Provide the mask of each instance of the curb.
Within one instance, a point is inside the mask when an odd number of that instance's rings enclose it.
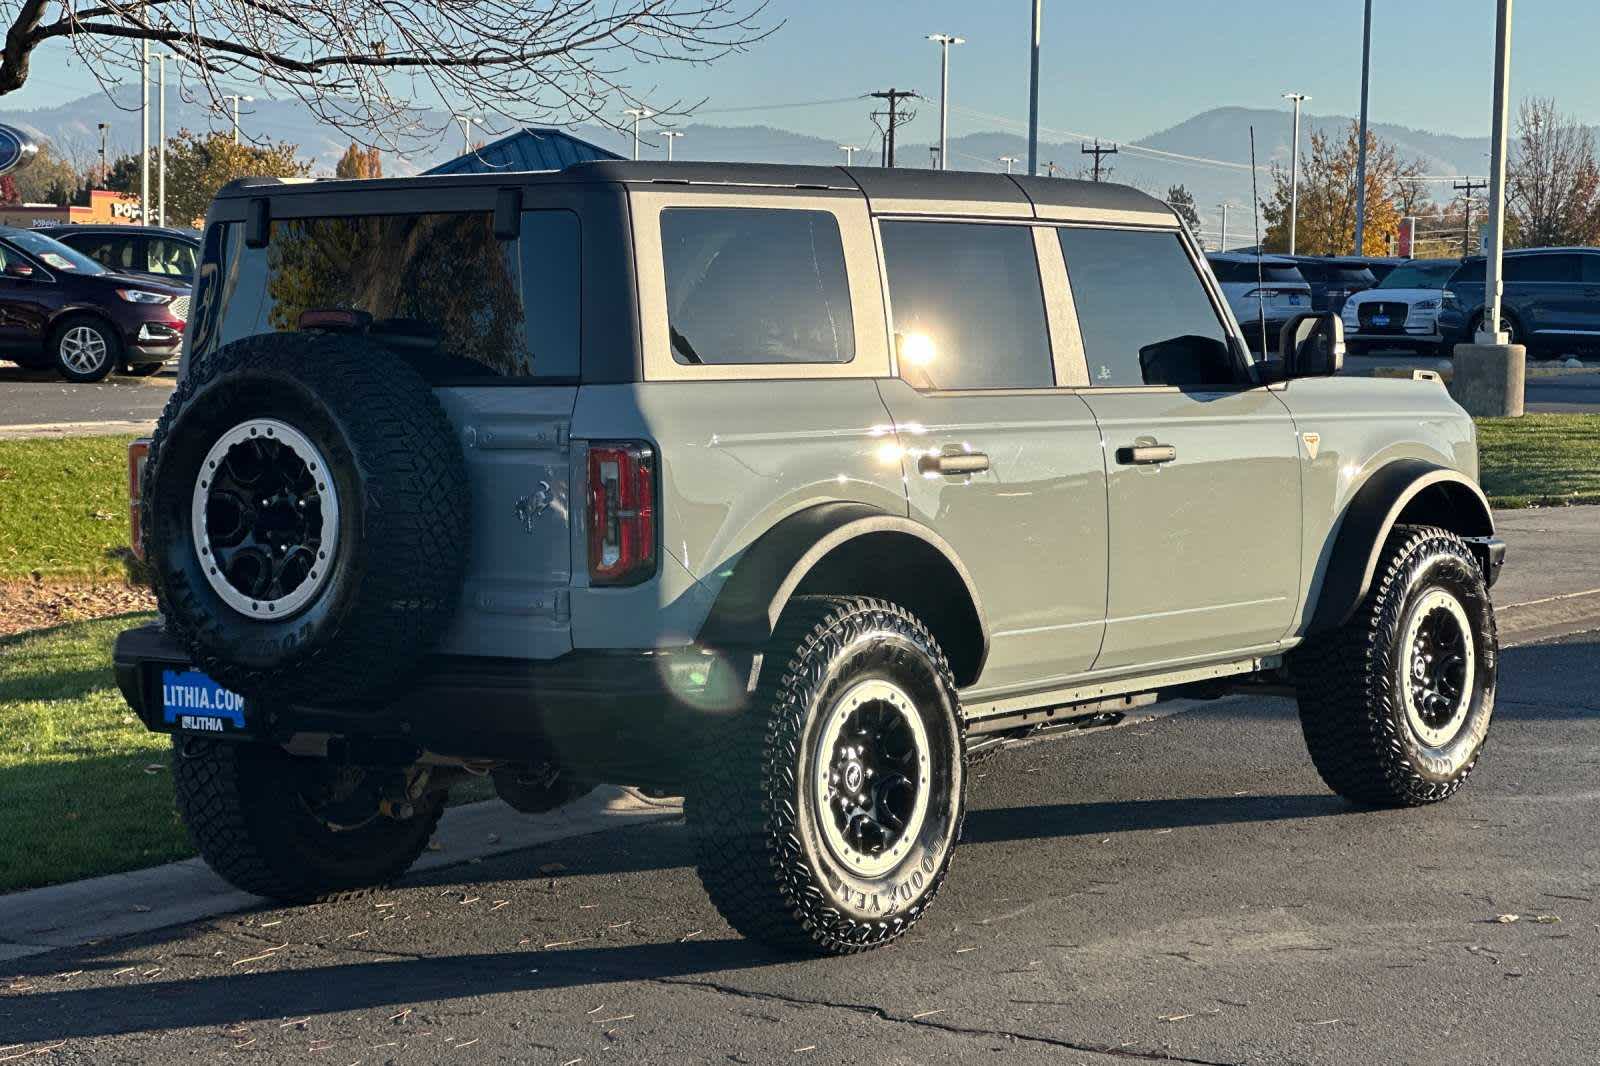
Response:
[[[150,420],[108,420],[106,421],[42,423],[34,424],[0,425],[0,439],[24,439],[57,438],[72,436],[95,436],[149,434],[154,430],[155,422]]]
[[[1528,601],[1499,608],[1496,613],[1503,646],[1525,644],[1567,635],[1600,629],[1600,588]]]
[[[151,868],[104,876],[0,896],[0,963],[111,938],[143,933],[270,903],[230,886],[196,858]],[[631,789],[603,786],[557,811],[523,816],[496,799],[447,809],[431,846],[411,869],[411,873],[437,869],[576,836],[681,817],[682,803],[675,799],[654,799]]]

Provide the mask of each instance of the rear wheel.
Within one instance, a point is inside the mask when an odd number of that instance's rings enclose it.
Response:
[[[846,954],[882,945],[904,934],[924,913],[944,880],[964,814],[963,738],[954,681],[938,643],[916,618],[896,605],[864,598],[797,597],[786,611],[766,655],[753,706],[711,737],[688,798],[687,815],[696,841],[699,874],[714,904],[737,931],[768,944],[813,953]]]
[[[121,361],[121,344],[114,330],[102,320],[85,316],[75,316],[63,321],[52,334],[50,348],[57,372],[67,380],[82,383],[96,382],[105,378]]]
[[[359,896],[384,886],[404,873],[425,849],[442,813],[445,795],[439,792],[409,798],[397,787],[397,798],[381,794],[384,782],[372,772],[289,755],[277,747],[262,744],[174,738],[172,762],[178,810],[199,853],[216,873],[241,890],[285,902],[306,903]]]
[[[1479,565],[1465,543],[1455,534],[1433,527],[1401,526],[1391,534],[1382,552],[1370,592],[1347,623],[1295,652],[1291,661],[1305,740],[1315,766],[1331,789],[1354,802],[1376,806],[1411,806],[1441,801],[1454,793],[1472,772],[1487,736],[1497,687],[1498,644],[1493,610]]]

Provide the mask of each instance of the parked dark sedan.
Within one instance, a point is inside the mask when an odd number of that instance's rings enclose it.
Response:
[[[1515,250],[1504,253],[1502,311],[1504,328],[1514,344],[1525,344],[1530,352],[1557,354],[1600,346],[1600,248],[1575,247]],[[1485,302],[1485,259],[1479,255],[1465,259],[1444,289],[1438,325],[1448,345],[1471,342],[1481,327]]]
[[[1364,260],[1332,257],[1295,256],[1295,260],[1303,277],[1311,286],[1312,310],[1340,314],[1346,300],[1353,294],[1372,288],[1377,284],[1377,277]]]
[[[200,252],[200,238],[192,232],[172,228],[108,225],[77,224],[42,227],[34,231],[58,240],[116,272],[149,276],[168,283],[185,286],[192,285]]]
[[[0,357],[29,367],[54,367],[63,377],[76,382],[97,382],[119,366],[134,374],[149,374],[178,353],[189,305],[188,287],[160,283],[146,276],[115,273],[73,249],[35,231],[0,228]]]

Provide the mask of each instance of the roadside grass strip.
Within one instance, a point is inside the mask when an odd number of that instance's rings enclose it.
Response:
[[[0,891],[12,891],[149,866],[188,856],[193,853],[173,806],[167,737],[148,733],[124,703],[111,675],[111,646],[118,631],[145,621],[150,615],[124,615],[0,638],[0,797],[4,797],[0,828]]]
[[[1600,503],[1600,414],[1537,414],[1514,418],[1478,419],[1481,484],[1493,507],[1508,508]]]
[[[93,580],[125,577],[130,532],[126,453],[129,436],[0,441],[0,580]]]

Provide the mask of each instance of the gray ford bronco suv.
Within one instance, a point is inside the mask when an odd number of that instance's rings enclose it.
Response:
[[[683,793],[704,887],[734,929],[800,951],[848,953],[895,940],[922,916],[944,881],[963,824],[966,765],[987,749],[1048,733],[1106,724],[1144,703],[1244,691],[1296,695],[1311,757],[1330,788],[1360,805],[1419,805],[1451,796],[1477,762],[1493,710],[1499,654],[1489,588],[1504,557],[1477,479],[1474,426],[1438,383],[1341,377],[1342,327],[1332,314],[1291,320],[1274,357],[1254,359],[1200,251],[1167,206],[1128,187],[1026,177],[850,168],[602,162],[550,173],[230,184],[211,207],[180,380],[152,441],[135,447],[136,513],[163,620],[122,634],[114,652],[121,691],[149,729],[172,734],[177,805],[202,856],[237,887],[285,901],[312,901],[369,890],[401,875],[426,846],[452,783],[486,774],[516,809],[544,810],[603,781]]]

